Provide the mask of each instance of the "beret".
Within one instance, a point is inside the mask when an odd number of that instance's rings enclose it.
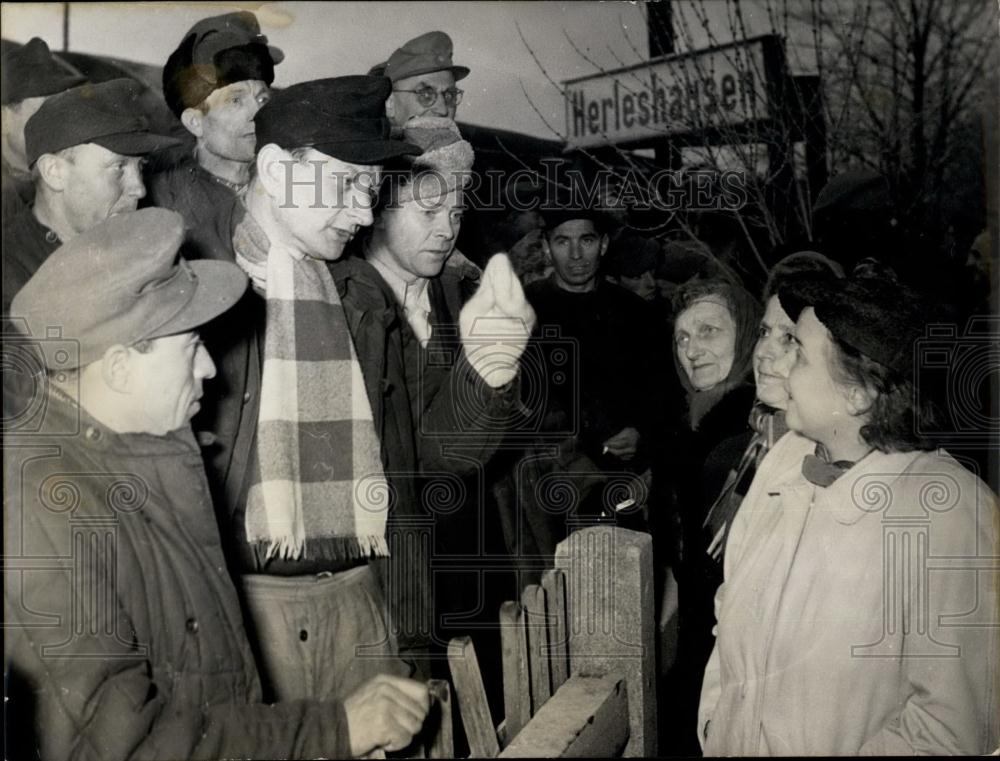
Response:
[[[268,45],[267,37],[261,34],[256,17],[251,12],[241,11],[203,19],[192,27],[169,57],[162,73],[163,93],[168,106],[179,118],[185,109],[195,107],[204,101],[213,91],[241,81],[260,80],[269,85],[274,81],[274,67],[285,58],[280,48]]]
[[[57,331],[62,339],[78,342],[79,354],[77,366],[85,366],[100,359],[109,347],[120,344],[126,347],[147,339],[187,332],[221,314],[238,301],[246,288],[247,278],[234,263],[218,261],[184,261],[176,256],[185,236],[182,216],[166,209],[148,208],[113,216],[67,242],[51,254],[13,299],[10,316],[24,320],[32,336],[45,338]],[[66,362],[47,353],[45,340],[40,341],[48,368],[67,367]]]
[[[790,318],[797,321],[803,309],[812,306],[816,317],[838,340],[862,354],[906,377],[913,374],[916,341],[924,334],[927,320],[925,305],[915,292],[900,283],[884,278],[868,277],[855,273],[847,279],[809,279],[805,277],[782,284],[778,292],[781,305]]]
[[[368,74],[386,76],[393,82],[406,78],[441,70],[450,70],[457,82],[471,73],[467,67],[454,65],[452,61],[453,51],[453,43],[449,35],[441,31],[432,31],[410,40],[394,51],[387,61],[376,65]]]
[[[180,143],[176,139],[150,132],[139,102],[143,92],[138,82],[128,78],[120,78],[96,84],[85,84],[49,97],[25,125],[26,158],[30,167],[42,154],[53,153],[79,144],[94,143],[121,155],[144,155]]]
[[[35,37],[22,46],[4,55],[0,72],[2,83],[2,104],[5,105],[22,101],[28,98],[53,95],[86,82],[85,77],[53,57],[48,46],[42,39]]]
[[[354,75],[299,83],[276,92],[255,116],[256,147],[258,151],[267,144],[275,144],[287,150],[305,147],[312,147],[329,156],[354,164],[381,164],[392,158],[408,155],[420,155],[421,148],[402,141],[390,139],[390,124],[385,113],[385,102],[391,90],[390,81],[383,77]]]

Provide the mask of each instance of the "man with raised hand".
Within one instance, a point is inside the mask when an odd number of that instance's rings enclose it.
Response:
[[[246,277],[230,262],[177,260],[185,228],[176,212],[149,208],[112,217],[60,247],[14,299],[13,311],[34,337],[47,380],[40,387],[41,424],[5,430],[5,668],[8,751],[45,758],[339,758],[407,747],[430,708],[426,684],[385,674],[366,681],[340,700],[266,703],[232,579],[228,573],[202,462],[189,422],[216,367],[196,332],[239,301],[246,288]]]

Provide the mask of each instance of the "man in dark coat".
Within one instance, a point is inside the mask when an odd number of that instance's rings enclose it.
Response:
[[[94,85],[85,84],[50,97],[28,121],[24,131],[27,164],[35,169],[35,202],[11,219],[4,219],[3,240],[4,271],[3,310],[8,313],[11,300],[53,250],[111,215],[135,209],[146,191],[141,176],[141,162],[146,154],[176,144],[174,139],[151,133],[138,105],[140,87],[134,80],[121,78]]]
[[[173,209],[181,214],[190,229],[208,221],[219,207],[231,201],[248,182],[255,153],[253,117],[270,96],[269,88],[274,78],[274,67],[285,58],[281,50],[268,44],[254,15],[246,10],[203,19],[190,28],[163,68],[163,92],[168,106],[181,122],[195,143],[156,157],[148,172],[149,198],[147,204]]]
[[[149,209],[114,216],[56,250],[14,300],[13,311],[34,336],[51,336],[36,343],[47,380],[40,386],[43,420],[32,430],[16,426],[5,436],[5,673],[7,684],[8,751],[45,758],[297,758],[342,757],[405,747],[419,729],[428,708],[427,686],[407,679],[377,676],[341,702],[315,700],[265,704],[251,646],[244,630],[237,592],[227,571],[199,451],[189,423],[215,367],[194,330],[239,301],[247,278],[232,263],[176,261],[184,232],[180,216],[167,210]],[[61,337],[52,340],[50,326],[59,326]]]
[[[0,160],[0,177],[2,188],[2,217],[5,223],[33,201],[34,187],[26,157],[24,128],[27,122],[38,110],[48,97],[86,82],[85,78],[54,59],[46,43],[36,36],[24,45],[7,53],[2,61],[2,87],[0,91],[0,113],[2,117],[2,156]]]

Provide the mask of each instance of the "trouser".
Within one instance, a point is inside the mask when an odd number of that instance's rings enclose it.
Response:
[[[381,673],[410,677],[411,669],[397,657],[397,645],[386,623],[381,591],[369,565],[363,565],[339,573],[289,577],[252,574],[241,578],[245,602],[257,650],[265,693],[271,700],[282,701],[301,699],[343,699],[371,677]]]

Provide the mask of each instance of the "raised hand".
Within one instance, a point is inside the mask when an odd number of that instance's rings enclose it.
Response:
[[[489,386],[498,388],[510,382],[516,376],[520,359],[536,320],[534,310],[526,299],[520,282],[513,270],[506,254],[498,253],[489,260],[483,273],[478,291],[465,305],[460,314],[460,331],[464,350],[468,361]]]

